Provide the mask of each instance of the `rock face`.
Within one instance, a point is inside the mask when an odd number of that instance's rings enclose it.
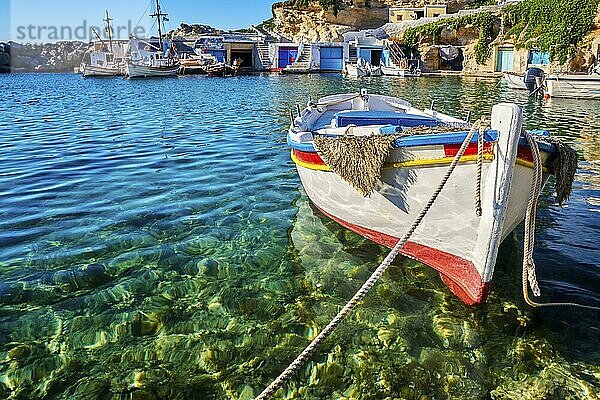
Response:
[[[10,72],[10,63],[11,59],[10,54],[10,45],[5,43],[0,43],[0,73],[6,73]]]
[[[83,59],[88,54],[89,44],[81,42],[65,42],[67,41],[48,44],[31,44],[23,45],[13,42],[0,44],[0,69],[4,72],[72,72],[75,67],[79,66]]]
[[[166,37],[175,37],[190,38],[206,34],[213,34],[217,33],[217,29],[207,25],[198,24],[194,24],[190,25],[185,23],[181,23],[181,25],[176,29],[168,33]]]
[[[437,1],[409,0],[339,0],[339,10],[336,14],[333,9],[325,10],[316,2],[311,2],[305,7],[296,6],[294,1],[279,2],[273,5],[273,18],[274,32],[294,42],[305,41],[341,41],[343,32],[380,27],[389,21],[389,7],[421,7],[427,4],[448,4],[448,12],[454,12],[476,2],[476,0],[441,0]]]

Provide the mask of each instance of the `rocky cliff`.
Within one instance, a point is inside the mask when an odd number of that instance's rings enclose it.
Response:
[[[79,42],[68,42],[66,41],[48,44],[34,44],[22,45],[14,42],[6,43],[0,43],[0,71],[5,72],[72,72],[75,67],[79,66],[82,61],[88,52],[89,46],[87,43]]]
[[[389,7],[421,7],[427,4],[448,4],[448,12],[455,12],[468,6],[478,4],[482,0],[439,0],[435,1],[413,0],[339,0],[335,2],[336,7],[324,8],[319,1],[305,1],[291,0],[273,4],[273,19],[269,25],[273,33],[281,35],[295,42],[304,41],[340,41],[343,33],[359,29],[378,28],[389,21]]]

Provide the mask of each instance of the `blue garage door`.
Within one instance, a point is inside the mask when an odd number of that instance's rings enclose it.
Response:
[[[320,69],[324,70],[337,71],[343,69],[343,47],[320,47]]]
[[[278,54],[278,68],[284,68],[294,63],[298,55],[298,48],[280,48]]]

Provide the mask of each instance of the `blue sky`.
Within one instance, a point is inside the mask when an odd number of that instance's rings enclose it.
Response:
[[[72,31],[86,23],[86,31],[90,25],[101,26],[105,8],[109,10],[115,26],[123,26],[123,35],[126,27],[136,24],[141,19],[140,25],[148,29],[152,25],[148,16],[151,12],[143,13],[153,1],[149,0],[97,0],[93,1],[71,0],[0,0],[0,41],[10,39],[28,42],[40,41],[38,37],[45,41],[54,41],[49,38],[51,27],[57,27],[59,39],[69,35],[69,29],[61,29],[68,26]],[[161,4],[171,19],[166,28],[174,28],[182,22],[207,24],[221,29],[236,29],[259,23],[271,17],[271,6],[275,0],[161,0]],[[22,39],[24,33],[26,38]]]

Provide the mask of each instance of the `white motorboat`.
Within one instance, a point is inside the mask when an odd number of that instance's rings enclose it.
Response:
[[[288,142],[303,186],[311,202],[327,216],[347,228],[384,246],[393,248],[420,212],[444,176],[471,128],[467,122],[432,110],[418,110],[403,100],[386,96],[372,95],[363,91],[359,94],[333,95],[311,103],[294,118],[288,134]],[[493,107],[489,129],[481,130],[482,147],[478,146],[479,134],[475,135],[439,198],[401,252],[437,270],[451,291],[469,305],[486,301],[492,280],[499,245],[525,217],[533,175],[532,153],[522,133],[523,125],[522,109],[516,105],[504,103]],[[380,174],[369,189],[363,186],[373,178],[357,173],[373,152],[372,141],[382,141],[388,154],[381,159]],[[535,136],[544,168],[543,183],[547,180],[558,152],[545,131],[530,132]],[[480,190],[480,204],[474,201],[478,186]],[[477,185],[478,165],[481,166],[481,182]]]
[[[402,68],[394,65],[389,66],[381,66],[381,70],[383,75],[387,76],[410,77],[418,77],[422,74],[421,70],[417,68],[413,69]]]
[[[594,74],[586,75],[567,74],[563,75],[549,75],[546,79],[546,94],[550,97],[563,98],[600,99],[600,75]]]
[[[525,84],[524,80],[524,76],[509,72],[505,72],[504,74],[504,78],[507,83],[509,88],[511,89],[520,90],[527,90],[526,84]]]
[[[373,66],[371,63],[359,57],[356,64],[346,63],[344,66],[343,73],[348,76],[354,77],[377,76],[381,76],[382,72],[381,67],[377,66]]]

